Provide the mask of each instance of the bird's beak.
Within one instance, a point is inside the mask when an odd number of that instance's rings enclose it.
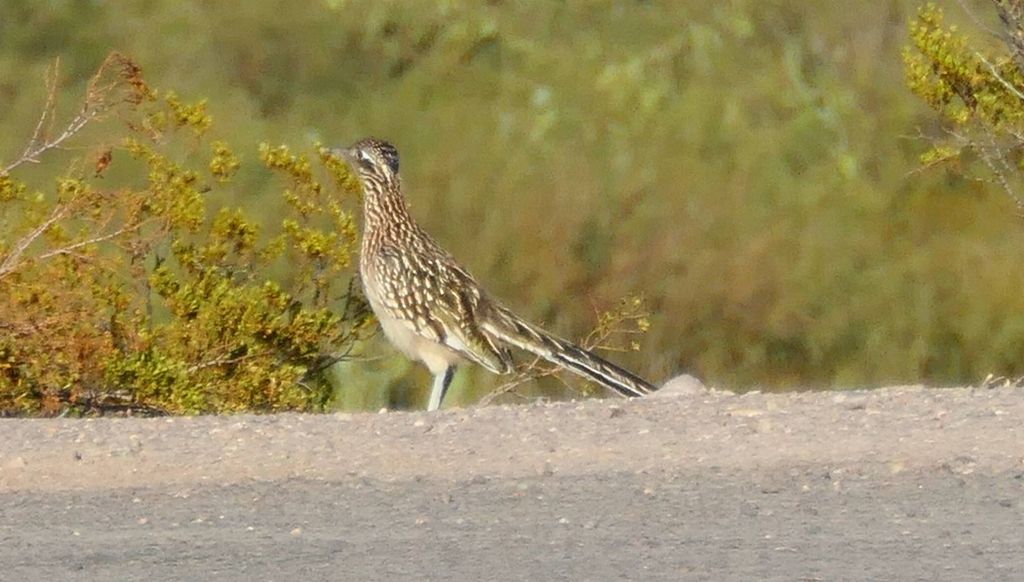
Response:
[[[349,165],[354,167],[354,161],[355,157],[352,148],[337,148],[329,150],[331,154],[345,161]]]

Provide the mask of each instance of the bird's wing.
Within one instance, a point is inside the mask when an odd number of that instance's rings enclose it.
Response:
[[[401,249],[389,248],[378,252],[374,270],[379,276],[380,285],[384,291],[381,300],[385,307],[398,315],[397,319],[423,337],[442,344],[496,373],[508,373],[513,365],[509,353],[480,331],[475,318],[476,312],[482,302],[486,301],[472,277],[448,256],[435,258],[428,253],[405,253]]]

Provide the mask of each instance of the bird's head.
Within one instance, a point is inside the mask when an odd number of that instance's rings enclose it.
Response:
[[[380,192],[398,181],[399,155],[395,146],[385,141],[372,138],[367,138],[359,141],[347,148],[333,150],[334,153],[344,159],[351,169],[357,176],[365,189]]]

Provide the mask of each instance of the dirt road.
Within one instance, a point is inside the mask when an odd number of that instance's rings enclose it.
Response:
[[[610,400],[416,413],[248,416],[187,418],[0,421],[0,580],[705,580],[1024,580],[1024,391],[903,388],[861,392],[738,396],[719,392],[635,401]]]

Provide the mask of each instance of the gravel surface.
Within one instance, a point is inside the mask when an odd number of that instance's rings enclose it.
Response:
[[[0,580],[364,580],[368,579],[651,580],[1021,580],[1024,570],[1024,390],[933,389],[898,387],[871,391],[736,395],[712,391],[631,401],[613,400],[475,408],[426,413],[242,416],[193,418],[0,420]]]

